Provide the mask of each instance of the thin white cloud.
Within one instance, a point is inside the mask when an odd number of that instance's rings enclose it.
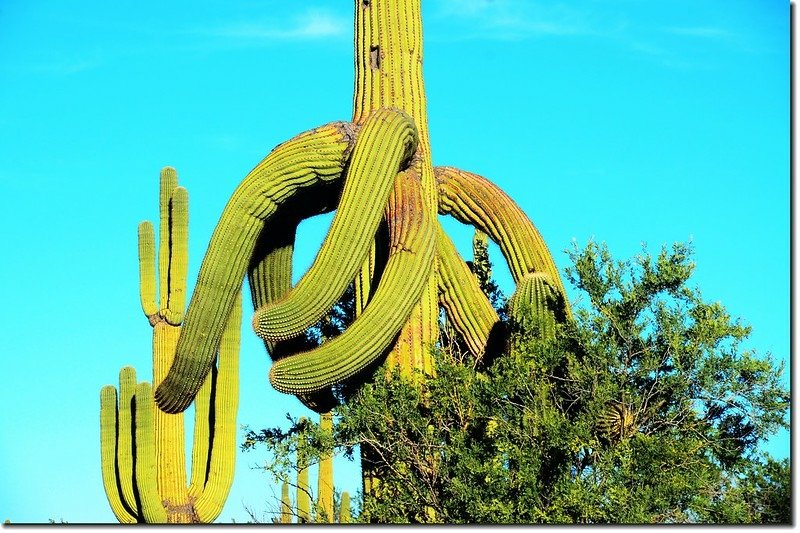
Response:
[[[591,11],[577,9],[572,4],[562,3],[544,3],[531,0],[443,0],[439,5],[438,15],[443,19],[459,23],[459,31],[452,34],[452,38],[473,38],[495,40],[516,40],[537,37],[596,35],[600,27],[592,19]]]
[[[341,37],[347,35],[351,28],[351,23],[326,11],[316,10],[308,10],[287,24],[276,20],[268,20],[255,23],[251,22],[228,24],[208,31],[207,33],[220,37],[242,40],[271,41],[292,40],[308,40]]]

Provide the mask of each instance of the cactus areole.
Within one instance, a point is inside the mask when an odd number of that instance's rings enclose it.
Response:
[[[477,359],[483,356],[492,330],[499,319],[437,220],[437,214],[447,214],[486,233],[500,247],[517,285],[532,273],[563,295],[563,286],[547,246],[529,219],[507,195],[483,177],[450,167],[432,166],[422,69],[422,28],[420,0],[356,0],[355,5],[355,85],[353,121],[331,123],[301,134],[277,147],[243,179],[226,205],[211,239],[184,322],[171,370],[154,394],[158,405],[167,412],[179,412],[187,408],[208,374],[227,319],[245,276],[249,279],[255,312],[253,328],[264,341],[274,362],[269,377],[276,390],[297,395],[306,405],[322,413],[331,407],[331,386],[358,378],[384,359],[410,377],[413,369],[434,373],[430,351],[438,336],[437,312],[441,304]],[[336,302],[351,282],[355,282],[358,317],[343,334],[315,349],[306,352],[292,350],[292,340],[323,316]],[[296,227],[302,219],[336,209],[330,229],[311,267],[295,286],[291,286],[292,253]]]

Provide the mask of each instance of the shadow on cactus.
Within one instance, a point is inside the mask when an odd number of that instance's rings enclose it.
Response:
[[[131,366],[120,371],[119,390],[109,384],[101,390],[101,446],[103,479],[106,493],[115,516],[122,523],[173,523],[212,522],[221,512],[233,479],[236,445],[236,418],[238,403],[238,358],[241,323],[241,295],[235,295],[233,308],[227,319],[211,369],[195,399],[195,420],[190,483],[187,487],[183,414],[167,414],[156,408],[150,382],[137,383],[136,372]],[[156,249],[154,229],[150,222],[143,222],[139,227],[140,291],[142,307],[153,329],[153,383],[160,383],[172,362],[181,327],[185,302],[188,231],[188,199],[186,189],[178,186],[176,172],[166,167],[160,174],[160,241],[158,253],[158,278],[156,274]]]

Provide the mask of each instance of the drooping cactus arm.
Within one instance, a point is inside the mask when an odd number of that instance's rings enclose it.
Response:
[[[299,218],[292,216],[282,216],[278,214],[270,222],[269,228],[264,230],[258,240],[248,272],[248,279],[253,307],[254,311],[279,299],[291,290],[292,284],[292,272],[294,245]],[[292,341],[276,342],[268,340],[264,340],[265,347],[273,360],[279,359],[289,351]]]
[[[130,504],[124,500],[119,475],[117,460],[118,419],[117,392],[115,387],[108,385],[101,389],[101,417],[100,421],[101,457],[102,477],[107,497],[114,514],[121,523],[136,523],[136,517]]]
[[[558,290],[549,275],[542,273],[529,273],[519,282],[515,291],[509,301],[509,317],[528,331],[536,331],[540,339],[555,339],[555,324],[565,319],[564,311],[565,307],[562,295]]]
[[[271,340],[284,340],[300,334],[330,310],[346,289],[367,257],[396,175],[409,160],[417,148],[417,132],[412,120],[404,113],[382,108],[371,114],[364,123],[354,147],[339,205],[328,233],[312,265],[293,290],[281,299],[258,310],[253,319],[253,326],[260,337]]]
[[[374,296],[360,316],[340,335],[316,349],[280,360],[270,369],[270,381],[274,388],[282,392],[301,394],[317,391],[348,379],[373,363],[390,346],[421,294],[432,268],[435,250],[435,222],[427,215],[422,199],[418,175],[408,169],[397,176],[386,210],[390,231],[390,255]]]
[[[263,306],[278,300],[292,289],[292,263],[297,227],[301,221],[313,216],[334,210],[342,189],[343,179],[321,184],[312,190],[305,191],[302,197],[298,196],[282,205],[259,237],[248,270],[248,280],[250,287],[253,309],[257,310]],[[274,361],[288,354],[306,349],[300,346],[305,339],[299,338],[280,342],[265,340],[266,349]]]
[[[481,176],[450,167],[434,167],[439,195],[439,213],[450,215],[464,223],[472,225],[488,234],[499,246],[507,262],[513,278],[517,284],[530,272],[543,272],[549,275],[556,288],[563,294],[564,290],[557,268],[542,237],[525,214],[514,201],[499,188]]]
[[[155,397],[159,407],[169,413],[181,412],[188,407],[210,370],[229,315],[239,292],[258,237],[266,222],[282,203],[306,188],[341,177],[349,155],[353,138],[353,130],[348,123],[333,123],[302,134],[279,146],[250,172],[234,193],[226,206],[214,232],[201,268],[176,350],[175,360],[166,378],[156,389]]]
[[[208,459],[208,469],[204,486],[195,503],[195,509],[201,522],[208,523],[214,520],[221,512],[233,481],[237,449],[236,438],[237,432],[236,415],[238,410],[239,390],[239,366],[240,334],[242,319],[242,301],[240,292],[236,299],[222,338],[218,359],[218,369],[214,371],[212,385],[214,402],[213,409],[203,427],[210,428],[211,433],[208,442],[212,445]]]
[[[475,276],[460,256],[454,245],[440,225],[438,225],[437,248],[439,260],[439,289],[440,301],[455,329],[462,335],[472,355],[480,360],[485,354],[492,329],[499,322],[499,318],[488,299],[481,289]]]

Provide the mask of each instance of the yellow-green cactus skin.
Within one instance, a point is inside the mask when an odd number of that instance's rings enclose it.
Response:
[[[570,317],[561,278],[543,239],[523,211],[504,192],[483,177],[451,167],[433,167],[422,72],[421,0],[359,0],[355,2],[355,90],[352,121],[333,123],[314,129],[278,146],[244,178],[226,205],[211,239],[184,322],[172,368],[155,393],[156,403],[168,413],[184,411],[209,373],[227,319],[244,277],[249,279],[255,312],[252,324],[274,359],[269,378],[275,389],[295,395],[319,413],[330,409],[330,388],[343,381],[361,378],[362,373],[383,360],[406,376],[433,374],[431,350],[438,338],[438,312],[441,305],[476,359],[483,358],[497,316],[436,219],[439,214],[448,215],[481,231],[498,244],[518,286],[531,274],[546,274],[549,286],[560,294],[561,315]],[[341,336],[310,351],[301,351],[293,341],[330,309],[352,281],[356,288],[357,319]],[[304,218],[336,209],[335,217],[315,261],[295,287],[291,286],[291,260],[297,225]]]
[[[191,477],[188,485],[185,463],[184,414],[168,414],[156,408],[150,383],[137,383],[135,369],[123,367],[119,380],[119,394],[114,386],[108,385],[101,390],[101,461],[105,490],[115,516],[123,523],[211,523],[221,511],[232,482],[236,449],[236,416],[238,405],[238,359],[241,323],[241,294],[237,293],[211,369],[195,400],[195,418]],[[160,384],[171,365],[180,333],[186,292],[188,228],[188,196],[186,190],[178,185],[174,168],[164,168],[160,177],[160,243],[157,254],[153,224],[144,221],[139,227],[140,298],[143,310],[153,329],[153,383]]]

